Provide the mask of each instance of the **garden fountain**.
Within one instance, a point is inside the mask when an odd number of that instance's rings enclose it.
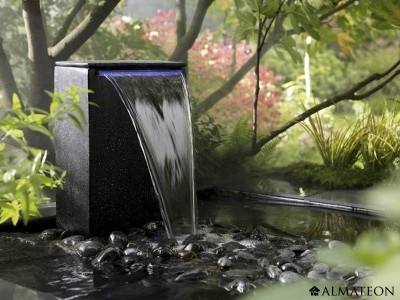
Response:
[[[82,131],[67,120],[59,122],[55,129],[57,164],[68,171],[68,178],[64,190],[57,194],[57,224],[67,230],[51,229],[38,234],[0,234],[0,293],[14,298],[33,297],[40,299],[125,299],[129,298],[150,299],[215,299],[228,297],[279,281],[285,284],[292,280],[314,274],[315,279],[322,279],[336,273],[316,274],[314,267],[314,253],[317,248],[329,244],[322,239],[333,240],[332,245],[340,245],[342,241],[352,243],[361,231],[382,226],[377,218],[378,212],[360,205],[289,195],[252,192],[216,187],[198,192],[201,197],[199,208],[200,221],[197,229],[196,220],[196,199],[194,193],[189,104],[182,63],[173,62],[57,62],[55,73],[55,87],[58,92],[74,86],[85,91],[81,94],[82,110],[88,122]],[[163,216],[165,228],[155,221]],[[353,276],[349,285],[356,284],[359,277]],[[125,231],[111,233],[108,240],[104,238],[113,230]]]
[[[60,227],[90,235],[108,235],[110,228],[123,230],[133,226],[137,226],[155,218],[161,212],[168,235],[194,232],[196,228],[196,208],[193,179],[193,157],[189,101],[185,79],[182,70],[184,64],[177,62],[57,62],[55,72],[55,90],[60,91],[67,90],[71,85],[83,90],[91,90],[95,93],[82,93],[82,107],[88,124],[82,132],[67,120],[57,123],[55,130],[57,164],[67,171],[68,177],[64,190],[59,192],[57,199],[57,222]]]

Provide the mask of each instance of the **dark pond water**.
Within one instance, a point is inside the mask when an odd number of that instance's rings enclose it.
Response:
[[[89,261],[67,253],[59,247],[60,241],[43,242],[39,239],[38,234],[0,233],[0,278],[40,291],[52,294],[63,299],[224,299],[237,296],[236,292],[228,291],[228,287],[236,280],[237,269],[250,271],[250,275],[243,279],[248,289],[273,284],[265,275],[259,275],[260,268],[257,261],[252,261],[252,257],[260,257],[270,254],[260,252],[270,239],[288,241],[293,245],[300,235],[309,240],[337,240],[351,243],[362,231],[380,226],[379,221],[340,214],[294,207],[265,205],[235,200],[214,200],[212,201],[199,201],[200,233],[206,234],[201,238],[209,244],[195,259],[179,258],[174,256],[166,260],[148,259],[139,262],[148,266],[144,269],[132,272],[132,268],[120,267],[114,264],[106,264],[99,268],[94,268]],[[266,238],[262,241],[253,238],[235,239],[245,246],[243,256],[238,258],[238,252],[225,249],[225,253],[216,255],[215,246],[223,247],[232,240],[233,234],[251,232],[256,226]],[[230,257],[234,263],[234,271],[219,270],[216,261],[221,256]],[[152,239],[144,238],[154,249],[164,234],[160,233]],[[181,280],[176,279],[188,270],[197,270],[200,268],[204,270]],[[174,251],[179,252],[183,248],[181,244],[186,235],[177,238],[180,245],[173,247]],[[283,249],[274,244],[268,251]],[[214,224],[206,226],[212,220]],[[204,260],[212,257],[208,262]]]

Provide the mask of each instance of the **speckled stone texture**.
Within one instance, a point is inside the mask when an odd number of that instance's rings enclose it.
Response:
[[[86,104],[81,104],[88,122],[83,131],[78,130],[69,120],[60,121],[56,124],[54,132],[56,143],[56,164],[67,171],[67,175],[64,190],[57,192],[57,223],[60,227],[88,235],[104,236],[115,230],[121,230],[141,225],[147,221],[161,218],[158,201],[155,195],[150,176],[138,138],[130,117],[117,92],[107,79],[96,75],[98,68],[126,69],[131,68],[158,68],[179,69],[183,67],[182,63],[148,62],[57,62],[55,70],[55,90],[59,92],[67,90],[72,84],[79,89],[87,89],[94,90],[93,94],[81,93],[81,100],[95,102],[99,107]]]

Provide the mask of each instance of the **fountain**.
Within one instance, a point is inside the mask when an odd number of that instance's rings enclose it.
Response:
[[[67,170],[68,178],[64,190],[57,194],[57,222],[60,227],[90,235],[107,235],[111,228],[121,230],[140,225],[155,218],[161,212],[168,236],[180,233],[193,233],[196,229],[196,208],[193,179],[193,158],[190,113],[186,83],[182,70],[184,64],[177,62],[57,62],[55,72],[55,87],[57,91],[62,91],[73,85],[80,89],[91,89],[95,93],[85,93],[82,99],[85,101],[82,108],[88,121],[85,128],[82,132],[67,120],[57,123],[55,130],[57,164]],[[96,106],[90,105],[92,101]]]

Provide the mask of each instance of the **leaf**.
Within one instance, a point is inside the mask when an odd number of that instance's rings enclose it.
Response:
[[[81,123],[80,122],[76,117],[76,116],[70,113],[68,115],[69,118],[73,123],[76,127],[82,131],[84,130]]]
[[[15,130],[10,130],[12,131],[8,134],[11,136],[17,138],[22,138],[24,135],[23,131],[18,129],[13,129]]]
[[[50,113],[53,113],[57,111],[58,106],[58,102],[54,101],[53,100],[50,106]]]
[[[21,102],[17,94],[15,93],[13,93],[12,100],[13,105],[12,108],[13,110],[20,111],[22,109]]]
[[[237,11],[236,14],[237,18],[244,23],[249,26],[253,28],[255,27],[257,20],[255,16],[249,12],[241,11]]]
[[[338,32],[337,38],[339,46],[343,52],[345,54],[349,57],[353,57],[353,51],[352,49],[355,44],[355,41],[348,33],[344,32],[340,32],[339,34]]]
[[[4,202],[0,202],[0,207],[1,211],[0,218],[0,224],[3,223],[9,219],[11,219],[14,226],[18,223],[19,215],[19,206],[18,202],[14,201],[10,202],[12,203]]]

